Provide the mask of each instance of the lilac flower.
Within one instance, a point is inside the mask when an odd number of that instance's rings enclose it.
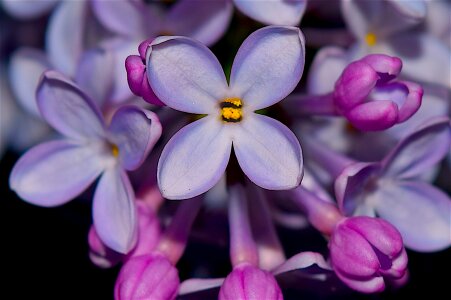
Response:
[[[385,289],[385,284],[384,279],[395,279],[402,278],[406,272],[407,264],[407,256],[405,251],[400,233],[389,223],[381,219],[360,216],[360,217],[347,218],[339,222],[332,233],[329,245],[331,263],[337,276],[345,283],[352,288],[360,292],[369,293],[381,291]]]
[[[2,0],[0,3],[3,8],[7,12],[11,15],[15,17],[20,19],[25,20],[36,18],[41,16],[47,13],[53,9],[59,2],[59,0],[42,0],[38,1],[26,0]]]
[[[168,143],[161,154],[157,172],[158,183],[164,197],[171,199],[182,199],[201,194],[211,188],[220,178],[224,172],[228,162],[233,142],[233,147],[241,167],[248,177],[259,186],[269,189],[289,189],[299,185],[302,175],[302,156],[299,142],[292,132],[283,124],[271,118],[256,113],[253,111],[275,104],[285,97],[295,88],[301,77],[304,64],[304,40],[299,28],[270,26],[254,32],[246,39],[237,54],[232,68],[230,85],[228,85],[220,64],[208,48],[196,41],[185,37],[159,37],[151,43],[147,52],[148,62],[147,75],[153,90],[160,100],[170,107],[180,111],[208,115],[182,128]]]
[[[161,134],[161,126],[157,117],[154,113],[130,106],[123,107],[115,113],[108,129],[97,108],[89,97],[84,94],[76,85],[60,74],[54,71],[48,71],[44,75],[37,92],[37,102],[43,118],[55,129],[65,137],[65,139],[43,143],[31,149],[19,159],[12,171],[10,178],[10,186],[22,198],[31,203],[44,206],[56,206],[69,201],[81,193],[101,175],[94,197],[93,214],[95,229],[104,243],[117,252],[125,253],[134,246],[136,238],[136,216],[133,190],[125,170],[133,170],[139,167]]]
[[[348,215],[377,215],[389,221],[400,231],[407,247],[419,251],[437,251],[449,247],[451,243],[449,236],[449,211],[451,207],[451,198],[435,187],[418,179],[422,174],[445,157],[450,152],[451,136],[449,119],[442,118],[428,123],[401,141],[381,162],[373,163],[355,163],[345,168],[335,181],[335,188],[337,199],[341,209]]]
[[[335,83],[335,87],[333,93],[317,96],[309,96],[293,95],[289,97],[288,106],[303,114],[328,115],[344,115],[353,126],[363,131],[369,131],[384,130],[409,119],[420,108],[423,90],[419,85],[412,82],[395,80],[401,71],[402,63],[400,59],[380,54],[373,54],[351,63],[345,67],[341,75]]]

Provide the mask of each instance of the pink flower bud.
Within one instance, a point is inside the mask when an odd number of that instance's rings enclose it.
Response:
[[[335,105],[337,111],[348,119],[351,124],[357,128],[364,131],[384,130],[409,119],[420,107],[423,94],[423,90],[419,85],[412,82],[394,80],[399,74],[402,67],[402,61],[398,58],[380,54],[372,54],[352,63],[347,66],[336,83],[333,98]]]
[[[282,300],[283,296],[277,282],[272,274],[259,268],[247,263],[242,263],[234,268],[232,272],[227,277],[221,287],[219,294],[219,300],[238,300],[236,299],[244,300],[265,299]]]
[[[114,294],[115,300],[136,300],[140,299],[169,300],[174,299],[177,295],[180,282],[177,270],[164,255],[157,253],[150,254],[133,257],[125,263],[120,272],[115,285]]]
[[[165,106],[157,97],[154,93],[147,79],[146,70],[146,50],[148,46],[151,42],[151,40],[145,40],[140,44],[138,48],[140,55],[134,55],[128,56],[125,62],[125,65],[127,73],[127,80],[131,91],[136,95],[142,97],[146,101],[154,105]]]
[[[329,245],[331,263],[337,276],[346,284],[353,289],[366,293],[378,292],[385,289],[385,279],[390,281],[402,278],[405,274],[407,269],[407,256],[403,244],[402,237],[395,227],[381,219],[361,216],[355,217],[347,218],[337,224],[332,234]]]

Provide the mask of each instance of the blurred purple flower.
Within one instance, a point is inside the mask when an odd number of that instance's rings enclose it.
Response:
[[[0,4],[6,12],[15,17],[22,20],[27,20],[39,17],[51,11],[61,0],[41,0],[37,1],[29,0],[1,0]]]
[[[131,106],[125,106],[116,111],[108,128],[107,128],[98,109],[89,97],[64,76],[54,71],[46,71],[37,91],[37,102],[43,118],[55,129],[63,135],[66,139],[43,143],[31,149],[18,160],[10,175],[10,186],[22,198],[31,203],[43,206],[56,206],[71,200],[82,192],[101,175],[94,197],[93,214],[95,228],[101,239],[109,248],[124,254],[133,247],[136,240],[136,216],[133,190],[125,170],[133,170],[139,167],[160,136],[162,130],[158,118],[154,113]]]
[[[171,199],[182,199],[192,197],[207,191],[218,182],[228,163],[232,145],[241,167],[249,178],[258,185],[268,189],[289,189],[298,185],[302,177],[302,156],[299,142],[292,132],[283,124],[271,118],[253,112],[279,102],[293,90],[301,78],[304,64],[304,40],[299,28],[270,26],[254,32],[243,43],[236,56],[231,73],[230,86],[228,86],[223,70],[218,61],[207,47],[192,39],[181,37],[159,37],[152,42],[147,53],[149,67],[147,73],[150,84],[158,98],[171,108],[189,113],[206,114],[208,115],[186,126],[173,136],[164,149],[160,159],[157,173],[159,186],[164,197]]]

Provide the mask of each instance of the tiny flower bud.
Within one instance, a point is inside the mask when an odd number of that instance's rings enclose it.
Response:
[[[384,280],[392,280],[402,278],[405,274],[407,266],[407,256],[403,244],[402,238],[399,232],[389,223],[381,219],[361,216],[348,218],[338,223],[333,232],[329,243],[330,257],[333,268],[339,278],[351,288],[361,292],[367,293],[378,292],[385,289],[385,284]]]
[[[252,265],[247,263],[243,263],[234,268],[232,272],[227,277],[221,287],[219,294],[219,300],[238,300],[236,299],[245,300],[264,299],[283,300],[283,295],[273,275],[270,273]]]
[[[157,253],[150,254],[133,257],[125,263],[120,272],[115,285],[114,294],[115,300],[135,300],[140,299],[169,300],[174,299],[177,295],[180,282],[177,270],[164,255]]]

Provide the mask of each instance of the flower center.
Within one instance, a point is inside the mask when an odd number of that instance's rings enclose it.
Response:
[[[119,149],[117,145],[113,144],[111,146],[111,151],[113,156],[116,158],[119,156]]]
[[[224,122],[238,122],[242,120],[242,102],[240,98],[227,98],[220,103],[221,113],[221,117]]]
[[[375,34],[371,32],[370,32],[366,34],[365,39],[365,41],[369,47],[374,46],[377,42],[377,38]]]

